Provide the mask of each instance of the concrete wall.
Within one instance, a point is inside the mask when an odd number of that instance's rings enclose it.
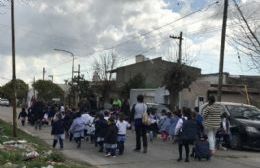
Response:
[[[204,101],[206,101],[208,88],[210,88],[210,82],[204,81],[194,81],[190,86],[189,88],[183,89],[183,91],[181,91],[179,95],[180,95],[180,100],[181,100],[179,104],[180,107],[188,107],[193,109],[193,108],[197,106],[198,102],[197,100],[199,96],[204,98]]]
[[[163,63],[160,59],[155,59],[157,60],[146,61],[134,64],[133,65],[124,67],[118,68],[117,73],[117,78],[116,80],[119,87],[123,85],[123,84],[127,82],[132,78],[140,73],[141,74],[145,77],[145,86],[148,88],[156,88],[162,85],[164,75],[169,66],[164,64]]]
[[[144,97],[144,101],[147,103],[154,103],[155,91],[157,89],[131,89],[130,94],[130,106],[131,106],[136,103],[137,103],[137,96],[139,95],[143,95]]]
[[[158,88],[156,89],[131,89],[130,94],[130,105],[132,105],[136,103],[137,101],[136,99],[139,94],[140,96],[140,94],[144,96],[144,101],[147,103],[167,104],[170,103],[165,101],[166,99],[167,101],[167,96],[169,96],[169,92],[163,88]]]
[[[210,84],[218,84],[218,74],[215,74],[211,75],[203,75],[197,79],[199,80],[197,81],[203,81],[210,82]],[[223,74],[223,84],[227,84],[227,82],[228,74]]]
[[[176,65],[176,63],[165,61],[160,57],[152,60],[141,62],[123,67],[118,68],[117,71],[117,76],[116,80],[117,84],[118,87],[122,86],[132,78],[138,74],[142,74],[145,78],[145,87],[148,88],[157,88],[162,86],[165,74],[174,66]],[[200,69],[191,67],[192,71],[198,71],[198,73],[200,73]]]

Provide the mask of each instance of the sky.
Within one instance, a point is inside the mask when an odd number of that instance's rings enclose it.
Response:
[[[219,4],[214,0],[15,0],[16,57],[16,66],[17,78],[23,79],[27,83],[31,84],[34,77],[37,79],[42,79],[42,70],[44,66],[47,72],[45,78],[47,79],[49,75],[54,75],[54,83],[64,83],[64,80],[71,78],[72,57],[68,53],[56,51],[53,49],[62,49],[72,52],[75,56],[75,68],[79,63],[81,66],[81,70],[87,80],[91,80],[93,73],[93,65],[95,61],[100,55],[113,53],[117,55],[117,65],[118,67],[134,63],[135,55],[142,54],[151,59],[157,57],[161,57],[166,60],[176,61],[176,57],[178,50],[178,42],[174,39],[169,38],[170,35],[178,36],[181,30],[183,33],[183,56],[188,64],[202,69],[202,73],[217,73],[219,68],[220,42],[222,20],[223,0],[219,0]],[[6,0],[0,0],[0,86],[9,81],[12,77],[10,8],[10,3]],[[239,61],[237,51],[230,45],[226,43],[224,71],[234,75],[259,75],[259,72],[252,70],[247,66],[249,61],[247,57],[242,55]],[[259,18],[260,14],[259,10],[260,4],[260,0],[237,0],[242,10],[248,15],[248,19],[250,24],[260,25],[259,21],[252,18]],[[233,30],[239,25],[231,25],[238,14],[231,0],[230,1],[227,34],[232,36]]]

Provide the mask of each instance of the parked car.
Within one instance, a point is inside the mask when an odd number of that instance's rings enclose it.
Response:
[[[0,101],[0,105],[3,106],[9,106],[10,104],[9,100],[1,98]]]
[[[248,148],[256,149],[260,149],[260,109],[254,106],[250,105],[228,102],[216,102],[218,103],[215,103],[223,108],[223,112],[226,112],[230,117],[230,122],[231,140],[230,144],[231,148],[235,149]],[[202,110],[200,110],[203,114],[203,111],[207,105],[208,104],[204,104],[200,109]]]
[[[167,112],[169,112],[170,111],[168,107],[167,106],[163,104],[151,103],[146,103],[147,105],[148,111],[155,111],[158,116],[162,115],[161,114],[161,111],[164,110]]]

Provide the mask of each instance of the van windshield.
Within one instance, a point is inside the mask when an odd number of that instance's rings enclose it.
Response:
[[[256,120],[260,120],[260,110],[258,108],[254,107],[238,106],[230,105],[226,105],[227,108],[229,112],[231,117],[237,118],[248,119]]]

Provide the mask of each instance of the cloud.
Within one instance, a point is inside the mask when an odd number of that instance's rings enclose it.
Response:
[[[192,55],[211,53],[213,62],[218,58],[220,30],[223,9],[222,4],[208,7],[208,5],[216,1],[208,0],[204,0],[199,2],[194,0],[189,1],[151,0],[60,0],[30,0],[25,3],[16,3],[16,32],[17,72],[18,76],[29,82],[35,75],[37,79],[42,78],[42,67],[46,67],[48,74],[54,75],[55,82],[63,82],[63,79],[71,77],[71,56],[66,53],[56,52],[52,50],[55,48],[65,49],[73,52],[76,56],[75,67],[79,63],[87,76],[92,73],[91,64],[99,54],[110,51],[101,51],[104,49],[116,47],[112,50],[119,55],[120,61],[120,65],[128,63],[137,54],[145,52],[146,55],[152,57],[161,56],[165,57],[177,52],[170,48],[178,49],[176,43],[173,39],[168,39],[169,35],[178,35],[180,31],[184,32],[186,44]],[[6,14],[0,15],[0,62],[3,62],[6,66],[0,67],[0,76],[10,76],[11,70],[9,66],[11,53],[10,22],[10,10],[2,8],[0,8],[0,12],[5,10]],[[203,7],[205,11],[199,12],[184,19],[174,22],[177,19]],[[257,10],[256,5],[247,5],[257,3],[251,0],[241,2],[248,8]],[[204,72],[213,72],[202,64],[196,64],[205,69]],[[171,25],[165,26],[159,29],[160,26],[165,25],[173,21]],[[204,58],[202,55],[198,60],[204,62]],[[0,83],[5,82],[0,79]]]

